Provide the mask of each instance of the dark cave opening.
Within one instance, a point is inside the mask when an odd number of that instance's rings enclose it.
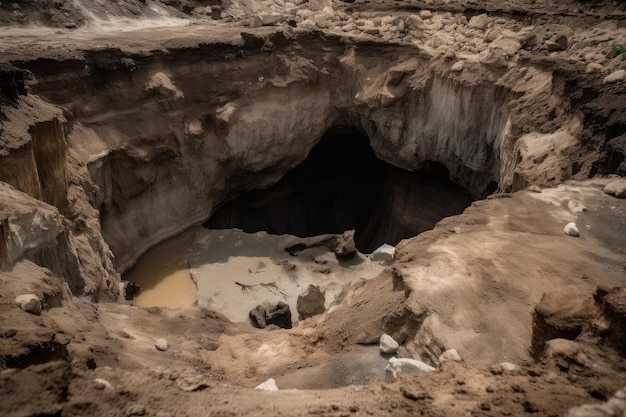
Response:
[[[249,191],[221,206],[202,226],[213,229],[237,228],[250,233],[265,231],[272,234],[288,234],[304,237],[355,230],[355,242],[358,250],[364,253],[370,253],[384,243],[395,245],[401,240],[432,229],[438,221],[445,217],[460,214],[471,202],[469,194],[450,180],[448,170],[441,164],[434,162],[426,163],[422,170],[410,172],[391,165],[378,159],[371,148],[367,136],[353,128],[336,127],[327,131],[320,141],[312,150],[304,162],[287,173],[278,183],[265,189]]]

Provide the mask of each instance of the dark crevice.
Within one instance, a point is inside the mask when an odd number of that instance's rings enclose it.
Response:
[[[240,196],[219,208],[203,226],[215,229],[238,228],[246,232],[266,231],[273,234],[287,234],[306,237],[355,229],[356,246],[361,252],[369,253],[384,243],[395,245],[401,240],[433,228],[436,223],[444,217],[459,214],[472,202],[467,193],[449,180],[448,170],[440,163],[428,162],[419,172],[410,172],[390,165],[378,159],[373,152],[365,135],[352,128],[338,127],[328,131],[302,164],[286,174],[280,182],[266,189],[251,191]]]

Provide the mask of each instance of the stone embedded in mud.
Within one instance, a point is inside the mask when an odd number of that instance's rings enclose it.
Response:
[[[338,258],[343,259],[352,259],[356,254],[356,248],[354,238],[355,231],[351,230],[346,232],[338,237],[338,241],[335,249],[335,253]]]
[[[278,386],[277,388],[276,382],[272,377],[264,382],[256,386],[255,389],[260,390],[272,392],[279,391]]]
[[[169,344],[167,340],[162,338],[159,339],[155,341],[155,348],[160,351],[165,351],[169,348]]]
[[[380,352],[389,354],[390,353],[395,353],[399,347],[399,343],[390,336],[386,334],[382,334],[380,338],[379,344],[379,348]]]
[[[571,222],[565,226],[563,230],[566,234],[570,236],[577,237],[580,235],[579,231],[575,223]]]
[[[287,329],[291,329],[292,327],[290,306],[282,302],[279,302],[275,305],[267,302],[257,306],[249,312],[249,317],[253,325],[258,328],[265,328],[272,325]]]
[[[317,286],[310,284],[303,293],[298,296],[297,303],[297,310],[301,317],[304,319],[323,313],[325,310],[325,293]]]
[[[412,359],[404,358],[397,358],[393,357],[389,359],[389,364],[385,368],[386,375],[389,380],[395,380],[399,374],[419,374],[425,372],[431,372],[437,369],[423,362]]]
[[[619,179],[609,182],[604,188],[604,192],[610,195],[614,196],[618,198],[626,198],[626,179]]]
[[[38,297],[34,294],[23,294],[15,297],[15,304],[25,311],[34,314],[40,314],[41,310],[41,302]]]
[[[395,255],[395,251],[396,251],[395,247],[387,244],[384,244],[372,252],[371,259],[372,261],[381,262],[385,264],[390,264],[393,262]]]

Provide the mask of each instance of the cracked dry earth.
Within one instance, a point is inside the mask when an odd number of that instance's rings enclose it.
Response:
[[[626,44],[626,4],[606,1],[513,1],[509,2],[411,1],[148,1],[87,2],[2,2],[0,6],[0,301],[0,414],[8,416],[275,416],[454,415],[622,416],[626,409],[626,188],[626,60],[618,46]],[[148,249],[209,219],[220,207],[251,190],[267,189],[304,161],[325,134],[339,128],[367,136],[373,155],[396,168],[439,175],[460,187],[473,202],[460,215],[432,220],[429,231],[397,242],[394,262],[374,265],[369,255],[357,253],[358,268],[339,262],[323,247],[306,247],[307,238],[279,238],[280,249],[298,242],[304,249],[283,263],[271,250],[263,262],[290,284],[282,292],[295,292],[298,277],[321,277],[319,259],[328,259],[322,280],[332,281],[333,300],[324,313],[294,323],[293,329],[255,329],[246,321],[232,320],[201,297],[212,287],[198,280],[197,303],[178,308],[136,306],[119,293],[121,278]],[[409,229],[441,209],[428,201],[412,207],[412,191],[395,182],[388,186],[384,208],[394,215],[377,223],[377,236]],[[377,343],[384,332],[400,343],[396,357],[417,359],[435,367],[435,371],[386,380],[384,370],[390,355],[380,354]],[[198,255],[204,241],[196,239],[187,255],[192,276],[212,254]],[[42,311],[27,312],[14,301],[21,294],[34,294]],[[269,392],[253,388],[272,377],[280,390]],[[462,361],[442,360],[441,353],[456,348]],[[578,237],[563,232],[570,221],[577,225]],[[159,338],[169,341],[166,351],[154,349]],[[285,216],[268,211],[266,220],[275,222]]]

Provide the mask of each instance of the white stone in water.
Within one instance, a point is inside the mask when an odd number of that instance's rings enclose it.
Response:
[[[380,352],[385,353],[395,353],[399,347],[399,344],[390,336],[386,334],[382,334],[380,338],[379,344],[379,348]]]
[[[41,303],[38,297],[34,294],[23,294],[15,297],[15,304],[25,311],[34,314],[39,314],[41,311]]]
[[[456,350],[457,349],[448,349],[440,355],[438,359],[440,364],[441,363],[448,360],[455,361],[461,361],[462,359],[461,357]]]
[[[272,378],[271,378],[256,386],[255,389],[260,390],[274,392],[279,390],[274,379]]]
[[[563,230],[566,234],[570,236],[577,237],[580,235],[579,231],[575,223],[574,222],[570,222],[565,226]]]
[[[417,374],[425,372],[430,372],[436,370],[436,369],[423,362],[412,359],[404,358],[396,358],[394,357],[389,359],[389,364],[385,367],[385,371],[387,376],[389,380],[395,380],[399,374]]]
[[[165,351],[169,348],[169,344],[167,340],[162,338],[158,339],[157,339],[155,343],[155,348],[160,351]]]

